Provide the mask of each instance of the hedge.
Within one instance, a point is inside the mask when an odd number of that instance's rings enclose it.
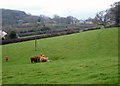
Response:
[[[78,33],[79,31],[79,29],[75,29],[77,30],[72,30],[64,31],[58,32],[60,31],[56,32],[58,31],[54,32],[49,33],[45,34],[44,34],[37,36],[37,39],[47,38],[52,37],[64,35],[75,33]],[[25,37],[27,38],[22,38],[12,39],[8,39],[2,40],[2,42],[0,44],[2,43],[2,45],[12,43],[22,42],[26,41],[33,40],[36,38],[34,37]]]

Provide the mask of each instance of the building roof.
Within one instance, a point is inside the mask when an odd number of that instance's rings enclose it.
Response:
[[[0,38],[4,37],[6,37],[4,36],[8,34],[4,31],[0,30]]]

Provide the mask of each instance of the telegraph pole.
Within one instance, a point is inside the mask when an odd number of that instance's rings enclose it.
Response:
[[[37,33],[36,28],[38,27],[35,27],[35,52],[37,49],[37,36],[36,38]]]
[[[35,51],[37,51],[37,28],[38,26],[36,22],[35,31]]]
[[[40,19],[40,17],[35,25],[35,51],[37,51],[37,28],[39,27]]]

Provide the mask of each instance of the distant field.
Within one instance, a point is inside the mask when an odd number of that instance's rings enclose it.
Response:
[[[37,51],[34,50],[34,41],[30,41],[24,42],[5,45],[2,46],[3,52],[3,57],[2,55],[3,60],[3,68],[2,83],[5,84],[114,84],[118,83],[118,29],[116,28],[111,28],[109,29],[103,29],[84,32],[79,33],[70,35],[56,37],[37,40]],[[36,63],[34,64],[30,63],[30,57],[36,55],[41,55],[39,54],[43,54],[49,57],[49,59],[53,61],[52,62],[40,63]],[[7,62],[4,61],[4,56],[9,56],[9,61]]]

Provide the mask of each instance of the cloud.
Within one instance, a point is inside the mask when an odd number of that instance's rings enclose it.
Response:
[[[51,16],[55,14],[61,15],[63,16],[68,15],[76,15],[74,16],[78,15],[83,16],[83,14],[87,17],[90,15],[92,15],[96,13],[94,12],[98,12],[106,9],[110,7],[110,5],[117,1],[120,1],[118,0],[1,0],[0,4],[0,8],[14,9],[21,10],[25,11],[25,12],[37,15],[43,14],[46,15]],[[86,14],[87,12],[87,16]],[[82,15],[80,15],[81,13]]]

